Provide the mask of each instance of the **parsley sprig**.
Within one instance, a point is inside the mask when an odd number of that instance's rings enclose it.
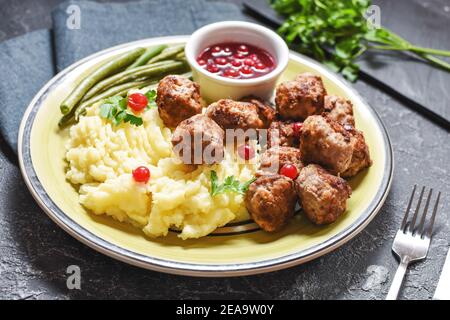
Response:
[[[408,52],[445,70],[450,72],[450,64],[435,56],[450,56],[450,51],[440,50],[415,46],[409,42],[388,29],[380,26],[378,27],[371,24],[366,20],[365,16],[371,4],[371,0],[348,0],[344,1],[328,0],[271,0],[272,5],[275,10],[287,18],[279,30],[286,41],[293,49],[310,56],[332,68],[335,72],[341,72],[349,81],[354,81],[358,78],[359,67],[355,62],[358,57],[368,50],[392,50]]]
[[[232,175],[225,178],[224,182],[221,184],[219,183],[216,171],[213,170],[210,172],[211,188],[210,194],[213,196],[223,193],[228,192],[232,192],[240,194],[244,194],[248,189],[250,184],[256,180],[256,178],[253,178],[246,182],[242,183],[238,180]]]
[[[100,107],[99,113],[101,117],[109,120],[116,126],[122,123],[129,123],[136,126],[140,126],[143,125],[143,121],[141,117],[136,115],[131,111],[127,107],[127,97],[117,96],[113,96],[106,99]],[[148,100],[148,104],[145,110],[156,107],[156,90],[150,90],[145,94]]]
[[[146,110],[150,109],[151,108],[157,108],[156,100],[157,94],[156,90],[152,89],[152,90],[147,91],[147,93],[145,93],[145,97],[146,96],[148,100],[148,104]]]

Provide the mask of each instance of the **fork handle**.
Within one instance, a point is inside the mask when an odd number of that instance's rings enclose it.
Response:
[[[399,292],[409,263],[409,259],[402,259],[399,265],[392,282],[388,293],[386,297],[386,300],[396,300]]]

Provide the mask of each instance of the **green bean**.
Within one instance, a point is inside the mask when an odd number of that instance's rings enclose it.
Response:
[[[181,52],[174,57],[174,60],[182,62],[186,64],[187,64],[187,60],[184,52],[185,51]]]
[[[148,64],[154,63],[160,61],[171,59],[184,50],[184,45],[179,45],[181,46],[169,47],[167,48],[158,55],[149,60],[147,63]]]
[[[71,111],[71,112],[61,117],[61,118],[58,123],[58,125],[61,129],[66,127],[67,126],[77,123],[76,122],[74,115],[74,111]],[[71,109],[74,110],[76,109]]]
[[[134,63],[127,67],[127,70],[130,69],[140,66],[144,65],[152,58],[156,56],[162,52],[163,50],[167,48],[167,45],[160,45],[152,47],[146,49],[146,50]]]
[[[60,107],[61,112],[65,115],[71,112],[76,107],[78,103],[83,97],[86,92],[98,82],[106,77],[119,71],[123,68],[129,65],[141,55],[145,50],[144,48],[137,48],[130,51],[120,55],[102,65],[96,69],[90,74],[84,78],[62,103]]]
[[[103,91],[108,89],[109,87],[128,82],[142,76],[149,76],[158,74],[159,72],[163,73],[170,72],[177,69],[182,67],[184,63],[172,60],[168,60],[155,63],[151,65],[146,65],[123,71],[103,80],[99,82],[88,91],[83,98],[82,102],[88,100],[97,94]]]
[[[133,88],[137,88],[146,86],[157,82],[157,80],[151,79],[146,80],[129,82],[116,86],[112,87],[111,88],[96,96],[80,104],[75,113],[75,120],[78,121],[80,116],[84,114],[86,108],[99,101],[121,93],[126,90],[127,92]]]
[[[176,61],[177,60],[184,60],[186,59],[185,52],[183,51],[179,53],[175,56]]]
[[[151,68],[138,71],[134,72],[133,74],[122,77],[116,82],[115,81],[114,85],[123,83],[131,81],[140,77],[148,77],[146,78],[152,77],[160,79],[169,72],[173,72],[179,70],[184,69],[188,66],[186,64],[180,61],[174,61],[169,63]]]

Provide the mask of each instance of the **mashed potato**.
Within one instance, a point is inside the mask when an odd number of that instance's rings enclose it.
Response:
[[[71,127],[66,156],[69,166],[65,177],[72,183],[80,186],[80,203],[95,214],[106,214],[122,222],[127,222],[142,229],[146,235],[153,237],[166,236],[170,228],[179,230],[181,239],[202,237],[233,220],[244,220],[249,218],[242,195],[235,193],[225,193],[212,197],[210,193],[210,171],[215,170],[221,182],[227,176],[233,175],[242,182],[250,180],[258,167],[257,163],[247,164],[237,163],[234,159],[235,155],[233,151],[226,149],[224,162],[211,166],[199,166],[194,170],[181,163],[172,152],[171,131],[163,125],[156,108],[146,111],[142,116],[145,125],[137,127],[127,123],[115,126],[98,115],[99,103],[88,109],[86,116],[80,118],[79,123]],[[132,169],[142,165],[147,166],[151,172],[151,180],[146,184],[136,183],[131,176]]]

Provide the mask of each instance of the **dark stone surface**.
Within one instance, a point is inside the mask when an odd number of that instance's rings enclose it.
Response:
[[[374,77],[381,80],[385,83],[413,100],[418,102],[450,121],[450,109],[447,104],[450,99],[450,93],[448,89],[450,85],[450,72],[437,68],[432,68],[414,55],[397,52],[368,51],[358,62],[362,69],[369,72]],[[450,33],[443,30],[450,30],[450,0],[423,1],[417,0],[410,0],[406,6],[404,1],[385,1],[380,1],[381,15],[381,24],[386,26],[412,43],[419,46],[446,50],[450,50]],[[439,57],[449,62],[450,58],[446,57]],[[402,81],[398,79],[408,79]]]
[[[208,298],[325,299],[381,299],[386,295],[389,285],[397,266],[397,262],[390,250],[395,232],[400,223],[407,198],[413,184],[417,183],[436,188],[444,192],[440,214],[436,222],[435,233],[428,257],[425,261],[413,264],[409,270],[401,295],[402,299],[429,299],[433,295],[449,243],[450,226],[448,221],[449,215],[448,193],[450,189],[450,175],[449,160],[450,154],[449,133],[439,128],[383,93],[362,82],[356,82],[355,87],[380,114],[392,139],[395,153],[395,173],[391,191],[385,204],[375,219],[356,237],[334,252],[306,264],[277,272],[262,275],[223,279],[210,279],[175,276],[138,269],[104,256],[81,244],[55,225],[37,206],[28,192],[13,158],[1,140],[0,171],[0,299],[34,299],[111,298],[115,299],[134,298]],[[49,25],[49,10],[57,1],[10,1],[0,0],[0,40]],[[82,275],[81,290],[68,290],[66,286],[66,267],[74,264],[80,266]],[[429,2],[429,8],[442,2]],[[418,26],[411,24],[411,29]]]
[[[448,86],[450,82],[450,72],[435,66],[433,67],[419,56],[411,52],[391,50],[376,50],[372,48],[368,50],[356,60],[361,72],[360,77],[367,82],[377,85],[379,89],[399,97],[414,110],[421,111],[425,114],[435,112],[434,120],[450,130],[450,110],[448,106],[449,95]],[[442,31],[450,29],[450,2],[446,0],[435,0],[431,1],[417,0],[401,1],[379,0],[373,0],[368,12],[374,23],[379,23],[411,44],[418,47],[448,50],[450,41],[450,33]],[[244,5],[252,12],[269,21],[273,27],[283,24],[284,19],[273,10],[268,2],[257,0],[244,0]],[[445,62],[450,62],[450,58],[439,56]]]

